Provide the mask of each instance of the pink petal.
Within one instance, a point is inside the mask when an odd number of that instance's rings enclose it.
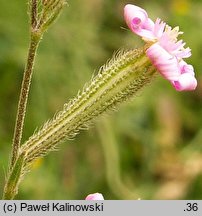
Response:
[[[102,194],[100,193],[93,193],[95,194],[90,194],[84,199],[87,200],[104,200],[104,198]]]
[[[178,61],[176,58],[169,53],[157,43],[154,43],[153,45],[146,50],[146,54],[149,58],[153,64],[160,73],[164,78],[170,81],[176,80],[179,76],[181,74],[180,71]]]
[[[165,50],[171,54],[176,56],[178,58],[187,58],[191,56],[191,49],[189,47],[185,48],[184,49],[185,44],[183,40],[180,40],[176,42],[170,39],[170,36],[166,33],[168,32],[164,32],[160,38],[159,39],[159,43]]]
[[[188,73],[192,75],[193,77],[195,75],[193,66],[189,64],[188,64],[183,60],[182,59],[179,63],[179,67],[180,67],[181,74],[186,73]]]
[[[152,20],[148,18],[147,12],[143,9],[134,5],[128,4],[124,7],[124,17],[127,24],[130,29],[136,34],[142,37],[150,40],[154,39],[153,31],[154,25],[153,21]]]
[[[145,10],[137,6],[129,4],[127,4],[124,8],[124,17],[126,22],[131,30],[133,29],[135,24],[137,25],[137,28],[141,23],[145,23],[148,18],[148,16]]]
[[[165,27],[166,23],[165,23],[158,18],[157,19],[154,26],[154,30],[153,31],[155,36],[158,38],[162,37]]]
[[[185,73],[181,75],[180,75],[179,79],[177,81],[173,81],[172,83],[174,87],[177,91],[188,91],[195,90],[195,89],[197,85],[197,81],[194,76],[193,76],[189,73]]]
[[[181,74],[177,80],[172,82],[173,85],[176,90],[181,91],[190,91],[195,89],[197,85],[197,81],[194,76],[195,76],[194,71],[194,70],[193,66],[188,64],[183,60],[182,59],[179,63],[179,67],[180,67]]]

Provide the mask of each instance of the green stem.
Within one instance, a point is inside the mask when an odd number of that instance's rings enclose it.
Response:
[[[21,89],[18,106],[14,133],[12,149],[12,157],[11,159],[10,170],[16,161],[20,146],[22,137],[22,133],[24,124],[24,122],[26,111],[28,97],[30,86],[32,76],[33,72],[33,67],[35,59],[36,52],[41,38],[37,33],[33,32],[31,35],[31,39],[28,54],[27,63],[25,68],[24,75],[21,87]]]
[[[10,170],[9,175],[4,188],[3,200],[12,200],[14,198],[18,191],[18,187],[20,180],[20,179],[22,175],[23,166],[24,164],[25,154],[23,153],[17,158],[15,163],[12,168],[12,170]]]

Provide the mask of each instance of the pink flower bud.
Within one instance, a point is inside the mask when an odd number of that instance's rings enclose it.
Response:
[[[93,193],[95,194],[90,194],[84,199],[87,200],[104,200],[104,198],[102,194],[100,193]]]
[[[152,30],[153,30],[154,24],[152,20],[148,18],[147,12],[143,9],[139,7],[129,4],[127,4],[124,9],[124,16],[127,24],[130,29],[136,34],[144,38],[144,37],[149,38],[152,40],[154,38]]]

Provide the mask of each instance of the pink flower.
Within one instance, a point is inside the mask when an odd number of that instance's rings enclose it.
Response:
[[[172,28],[158,18],[156,19],[155,23],[149,18],[147,12],[143,9],[133,5],[129,4],[124,7],[124,16],[127,24],[132,31],[136,34],[142,37],[142,39],[151,46],[146,50],[146,54],[150,60],[162,76],[170,82],[177,91],[192,90],[196,89],[197,83],[194,74],[194,70],[192,66],[187,64],[183,59],[191,56],[191,48],[184,48],[185,44],[182,40],[177,41],[177,37],[183,33],[179,31],[179,27]]]
[[[95,194],[90,194],[84,199],[87,200],[104,200],[104,198],[102,194],[100,193],[93,193]]]

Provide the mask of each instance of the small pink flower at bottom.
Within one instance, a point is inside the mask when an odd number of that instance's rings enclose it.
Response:
[[[100,193],[93,193],[95,194],[90,194],[84,199],[87,200],[104,200],[104,198],[102,194]]]

